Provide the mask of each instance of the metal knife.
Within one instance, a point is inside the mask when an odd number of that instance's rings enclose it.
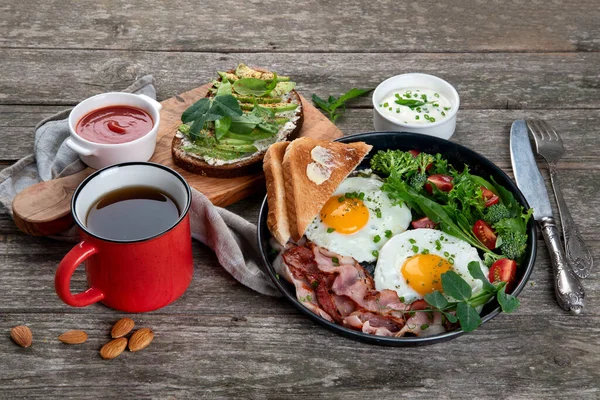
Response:
[[[564,251],[554,219],[546,187],[536,163],[529,139],[527,126],[524,120],[515,120],[511,126],[510,143],[511,162],[516,180],[518,186],[533,209],[533,217],[538,223],[549,251],[553,268],[556,298],[559,305],[565,310],[578,314],[583,310],[584,290],[565,257]]]

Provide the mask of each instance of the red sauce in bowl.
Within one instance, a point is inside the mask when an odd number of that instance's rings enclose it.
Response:
[[[76,127],[76,133],[81,137],[94,143],[113,144],[124,143],[132,141],[142,137],[152,130],[154,123],[150,115],[143,110],[134,107],[122,105],[116,105],[97,109],[90,112],[80,119]]]

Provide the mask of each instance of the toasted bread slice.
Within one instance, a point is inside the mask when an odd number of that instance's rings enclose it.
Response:
[[[261,150],[239,159],[230,161],[214,160],[207,160],[203,156],[188,152],[184,148],[186,144],[186,138],[181,132],[177,132],[172,142],[171,152],[174,163],[178,166],[191,172],[211,177],[224,178],[234,178],[259,172],[261,169],[261,162],[265,155],[266,149]],[[298,108],[294,114],[294,125],[293,129],[281,129],[275,138],[276,142],[293,140],[298,136],[301,129],[304,118],[304,112],[300,96],[295,90],[291,90],[287,96],[287,102],[298,104]],[[253,71],[259,71],[261,76],[271,74],[272,78],[272,73],[261,68],[254,68]],[[265,104],[266,107],[280,105],[282,104]],[[226,72],[233,75],[234,69]],[[213,94],[209,91],[206,96],[209,97]]]
[[[296,242],[303,236],[308,226],[318,214],[340,184],[356,167],[373,147],[362,142],[344,143],[324,141],[303,137],[292,142],[287,147],[283,160],[283,171],[285,183],[285,197],[291,238]]]
[[[263,165],[266,181],[268,208],[267,225],[272,235],[281,245],[285,245],[288,241],[290,237],[289,226],[285,196],[285,188],[282,164],[285,152],[290,142],[280,142],[271,145],[264,156]]]

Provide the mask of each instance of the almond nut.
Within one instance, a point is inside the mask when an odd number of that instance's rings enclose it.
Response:
[[[128,334],[134,327],[135,323],[131,318],[123,318],[116,322],[112,329],[111,334],[112,338],[119,338],[124,336]]]
[[[120,355],[124,351],[127,346],[128,339],[124,338],[118,338],[112,340],[104,345],[100,350],[100,356],[104,359],[112,359]]]
[[[152,330],[148,328],[141,328],[134,333],[131,337],[129,341],[129,350],[133,352],[141,350],[147,347],[152,341],[154,337],[154,334]]]
[[[33,339],[31,330],[27,326],[21,325],[12,328],[10,332],[10,336],[15,343],[22,347],[26,348],[31,346]]]
[[[58,340],[66,344],[79,344],[83,343],[87,340],[88,336],[84,331],[78,330],[72,330],[66,332],[62,334],[58,337]]]

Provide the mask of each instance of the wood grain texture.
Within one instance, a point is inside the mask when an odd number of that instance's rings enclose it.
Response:
[[[510,173],[508,134],[511,122],[518,118],[546,118],[563,136],[566,151],[559,174],[567,203],[597,263],[600,258],[597,236],[600,220],[594,216],[600,205],[596,189],[600,184],[600,74],[600,30],[598,1],[445,1],[429,3],[351,0],[344,2],[251,2],[117,1],[11,0],[0,3],[0,169],[32,151],[34,125],[43,118],[98,92],[123,89],[136,77],[149,72],[155,76],[160,101],[212,79],[215,70],[230,68],[240,61],[273,67],[297,78],[301,94],[337,95],[353,87],[372,87],[389,76],[410,71],[433,73],[450,81],[462,96],[455,141],[478,151]],[[600,268],[583,282],[587,294],[584,315],[574,317],[558,309],[554,296],[548,253],[541,239],[533,276],[520,297],[522,305],[516,313],[499,316],[478,330],[448,343],[416,349],[392,349],[366,345],[340,337],[314,324],[284,300],[261,296],[239,284],[219,266],[215,256],[204,245],[194,242],[195,276],[190,289],[176,303],[156,312],[132,316],[140,326],[151,327],[157,334],[149,348],[107,362],[100,359],[97,352],[108,339],[111,325],[124,315],[98,304],[81,310],[61,304],[52,287],[55,268],[72,245],[43,238],[30,237],[18,231],[5,209],[0,212],[0,398],[50,398],[261,399],[399,399],[477,399],[600,398]],[[373,130],[369,98],[357,101],[337,125],[347,134]],[[34,346],[21,350],[8,339],[10,327],[25,323],[33,329]],[[227,208],[255,223],[263,194],[257,194]],[[68,329],[85,329],[89,341],[79,346],[65,346],[55,338]],[[80,268],[73,277],[73,290],[85,289],[85,272]],[[232,35],[230,14],[235,16],[236,31]],[[212,18],[194,18],[199,11]]]
[[[405,0],[367,2],[359,0],[350,0],[343,3],[313,0],[300,2],[285,0],[267,3],[226,0],[217,2],[171,1],[97,1],[87,0],[70,3],[66,8],[61,0],[39,2],[25,0],[0,4],[0,46],[7,47],[199,51],[206,52],[365,52],[480,52],[505,51],[596,51],[600,48],[599,9],[596,0],[568,1],[489,1],[467,0],[456,2],[419,3]],[[235,34],[231,29],[231,11],[235,14]],[[207,14],[211,18],[198,18]]]
[[[455,86],[461,97],[461,108],[494,109],[526,109],[600,108],[600,80],[596,66],[600,64],[600,53],[515,53],[493,54],[481,53],[403,54],[347,53],[335,54],[307,53],[300,56],[294,53],[238,53],[240,54],[148,51],[116,51],[0,49],[0,55],[4,68],[0,78],[0,104],[71,105],[100,92],[123,89],[137,77],[150,73],[156,77],[159,101],[196,87],[213,79],[215,71],[230,69],[239,62],[255,65],[266,65],[293,77],[298,83],[298,92],[308,97],[312,92],[322,96],[339,95],[353,87],[374,87],[386,78],[397,74],[417,71],[437,75]],[[369,106],[372,100],[368,97],[360,100],[356,105]],[[52,65],[52,74],[48,74],[48,65]]]

